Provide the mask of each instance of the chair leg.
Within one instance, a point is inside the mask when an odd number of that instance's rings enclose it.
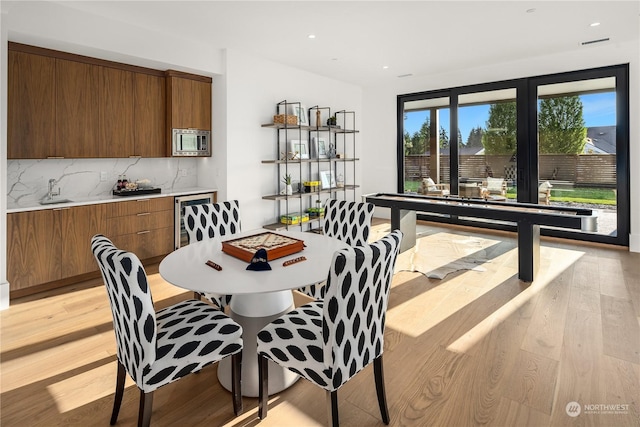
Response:
[[[374,360],[374,373],[376,388],[377,396],[382,419],[385,424],[388,425],[390,421],[388,408],[387,406],[385,388],[384,381],[383,362],[382,355]]]
[[[327,415],[328,425],[334,427],[339,427],[339,418],[338,409],[337,394],[337,390],[331,391],[326,390],[327,410]]]
[[[235,416],[240,415],[243,411],[243,406],[241,384],[242,360],[242,351],[232,355],[232,387],[233,405]]]
[[[118,416],[123,396],[126,376],[126,370],[123,364],[117,359],[117,377],[113,408],[110,423],[110,425],[114,425],[117,421]]]
[[[195,292],[194,290],[193,298],[197,300],[201,300],[201,294],[199,292]]]
[[[138,427],[149,427],[152,412],[153,396],[153,392],[146,393],[141,390],[140,395],[140,400],[138,422]]]
[[[259,418],[262,419],[266,418],[267,414],[268,404],[268,359],[264,356],[262,354],[258,354],[258,370],[259,392]]]

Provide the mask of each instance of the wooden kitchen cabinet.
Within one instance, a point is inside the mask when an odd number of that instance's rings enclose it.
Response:
[[[48,282],[59,280],[62,276],[61,253],[61,234],[59,218],[59,211],[47,210],[13,213],[7,214],[7,278],[10,284],[10,292],[21,290]]]
[[[68,283],[59,281],[76,276],[98,271],[98,266],[92,254],[90,241],[92,236],[98,233],[105,233],[106,227],[105,208],[103,204],[85,206],[58,208],[7,214],[7,277],[10,283],[10,289],[13,294],[25,295],[31,292],[27,288],[36,287],[35,293],[48,283],[47,289],[62,286]]]
[[[8,100],[7,135],[8,139],[7,156],[10,159],[46,158],[55,154],[55,118],[55,59],[23,52],[8,50]]]
[[[165,255],[173,251],[174,247],[174,197],[160,197],[107,204],[107,230],[106,234],[118,248],[135,253],[141,260]]]
[[[105,204],[99,204],[97,205],[91,205],[74,207],[59,210],[62,235],[61,243],[62,265],[62,278],[71,277],[96,271],[98,271],[98,266],[93,255],[91,248],[91,239],[96,233],[104,234],[106,227]]]
[[[212,79],[209,77],[195,75],[169,70],[166,77],[167,89],[167,109],[169,138],[171,138],[171,134],[170,130],[174,128],[190,128],[204,130],[211,130],[211,121]]]
[[[166,90],[165,77],[139,73],[134,74],[134,138],[135,144],[134,155],[144,157],[167,157],[166,136]]]
[[[134,73],[128,71],[107,67],[100,67],[99,94],[99,146],[98,157],[105,158],[121,158],[135,155],[134,124]]]
[[[161,197],[137,200],[11,213],[7,214],[7,274],[12,298],[18,297],[75,283],[94,276],[98,278],[99,268],[91,250],[91,238],[96,234],[104,234],[119,248],[133,252],[141,259],[145,260],[168,254],[174,250],[174,197]]]
[[[99,131],[100,67],[94,65],[56,58],[56,156],[68,158],[96,158],[100,156]]]
[[[8,42],[8,159],[88,158],[166,157],[171,153],[171,128],[191,128],[211,130],[212,78],[174,71],[161,71],[27,45]]]

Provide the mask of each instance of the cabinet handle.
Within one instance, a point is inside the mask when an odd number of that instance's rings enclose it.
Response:
[[[47,159],[64,159],[64,157],[62,156],[47,156]]]
[[[140,158],[143,156],[139,155],[134,155],[136,154],[128,156],[130,158]]]
[[[144,216],[152,214],[149,212],[144,212],[142,213],[138,213],[137,216]]]
[[[138,199],[135,201],[140,202],[146,202],[149,200],[147,199]]]
[[[62,208],[54,208],[53,211],[59,211],[72,209],[69,207],[64,207]]]
[[[143,231],[137,232],[137,235],[140,235],[150,233],[150,230],[147,230]]]

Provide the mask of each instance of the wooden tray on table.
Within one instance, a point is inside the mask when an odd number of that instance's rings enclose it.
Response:
[[[257,250],[264,248],[267,252],[267,261],[271,261],[283,257],[302,251],[304,248],[304,241],[275,233],[271,232],[266,232],[258,234],[239,238],[222,242],[222,251],[230,255],[250,263]]]

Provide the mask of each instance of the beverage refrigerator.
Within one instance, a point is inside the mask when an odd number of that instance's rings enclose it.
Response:
[[[184,212],[186,206],[211,203],[215,203],[216,199],[216,193],[204,193],[202,194],[179,196],[175,197],[175,249],[177,249],[188,244],[188,236],[184,226]]]

